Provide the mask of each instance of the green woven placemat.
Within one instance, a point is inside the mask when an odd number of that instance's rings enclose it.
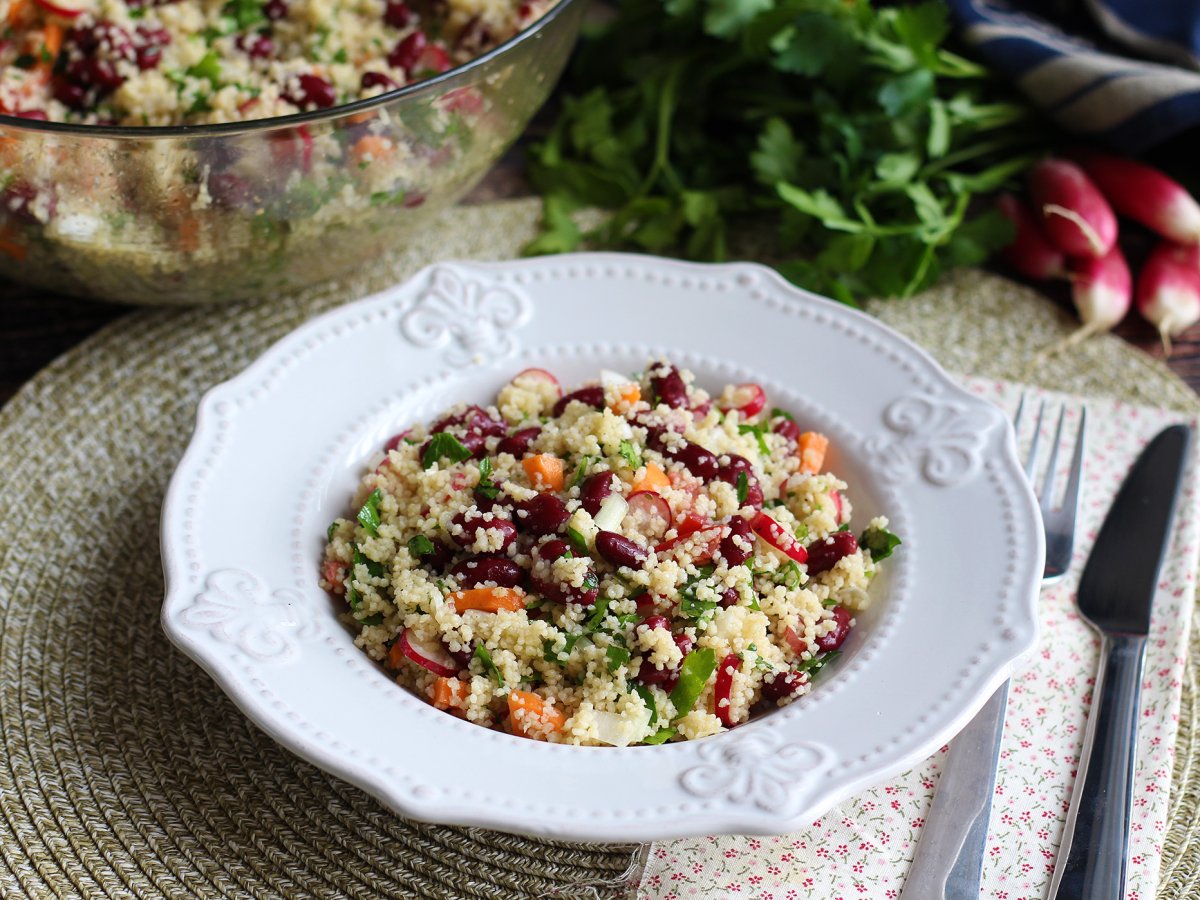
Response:
[[[283,334],[320,311],[384,286],[437,259],[511,257],[531,232],[537,205],[523,201],[457,211],[429,235],[356,279],[267,305],[136,313],[120,320],[47,368],[0,412],[0,894],[7,896],[85,896],[622,897],[637,882],[637,847],[552,843],[480,830],[423,825],[401,820],[358,790],[289,755],[246,721],[202,672],[167,643],[157,623],[163,588],[156,535],[164,487],[189,438],[200,393],[240,370]],[[966,272],[912,302],[881,305],[875,311],[957,370],[1010,378],[1019,374],[1030,349],[1070,329],[1067,319],[1034,294],[998,278]],[[1198,399],[1161,366],[1114,339],[1100,338],[1068,356],[1054,357],[1034,375],[1048,385],[1200,411]],[[1195,893],[1200,845],[1191,823],[1200,798],[1195,678],[1189,665],[1162,897],[1183,898]],[[334,390],[313,405],[339,402]]]

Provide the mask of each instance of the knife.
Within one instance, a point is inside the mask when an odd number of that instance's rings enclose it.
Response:
[[[1147,445],[1127,476],[1104,521],[1081,578],[1077,596],[1078,611],[1101,635],[1100,660],[1072,796],[1048,896],[1053,900],[1119,900],[1125,893],[1141,675],[1158,574],[1170,537],[1170,526],[1190,445],[1190,428],[1178,424],[1162,431]]]

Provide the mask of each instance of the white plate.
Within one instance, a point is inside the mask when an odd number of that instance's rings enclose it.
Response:
[[[638,256],[577,255],[495,264],[442,264],[423,271],[405,284],[315,319],[279,342],[244,373],[210,391],[201,403],[196,433],[170,485],[163,513],[162,541],[167,584],[162,623],[171,639],[210,673],[250,718],[291,751],[358,785],[403,815],[430,821],[484,826],[560,838],[625,842],[714,833],[786,833],[840,800],[927,757],[964,725],[1035,641],[1035,606],[1044,552],[1040,516],[1018,465],[1011,429],[1003,412],[963,391],[923,352],[870,317],[793,288],[767,268],[746,264],[707,266]],[[548,368],[570,385],[608,368],[633,371],[663,355],[695,372],[704,387],[751,381],[764,385],[772,402],[832,437],[831,468],[849,482],[857,526],[885,513],[904,542],[872,587],[874,602],[811,695],[724,735],[659,747],[579,748],[531,741],[464,723],[408,693],[356,648],[316,581],[326,525],[346,508],[366,462],[389,435],[460,400],[488,402],[513,373],[530,365]]]

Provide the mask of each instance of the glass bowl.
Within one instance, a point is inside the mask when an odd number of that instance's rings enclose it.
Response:
[[[584,0],[562,0],[543,17],[499,47],[442,75],[370,99],[314,113],[217,125],[148,128],[87,126],[36,121],[0,115],[0,276],[65,294],[139,304],[194,304],[264,299],[336,278],[401,245],[471,188],[515,140],[546,99],[562,71],[578,33]]]

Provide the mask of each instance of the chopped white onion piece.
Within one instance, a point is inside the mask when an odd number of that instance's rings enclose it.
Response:
[[[631,718],[607,711],[598,711],[594,713],[596,740],[611,746],[622,747],[642,738],[648,726],[650,712],[646,710],[643,715]]]
[[[602,503],[594,519],[597,529],[604,531],[618,531],[628,509],[628,504],[624,497],[618,494],[610,494]]]

